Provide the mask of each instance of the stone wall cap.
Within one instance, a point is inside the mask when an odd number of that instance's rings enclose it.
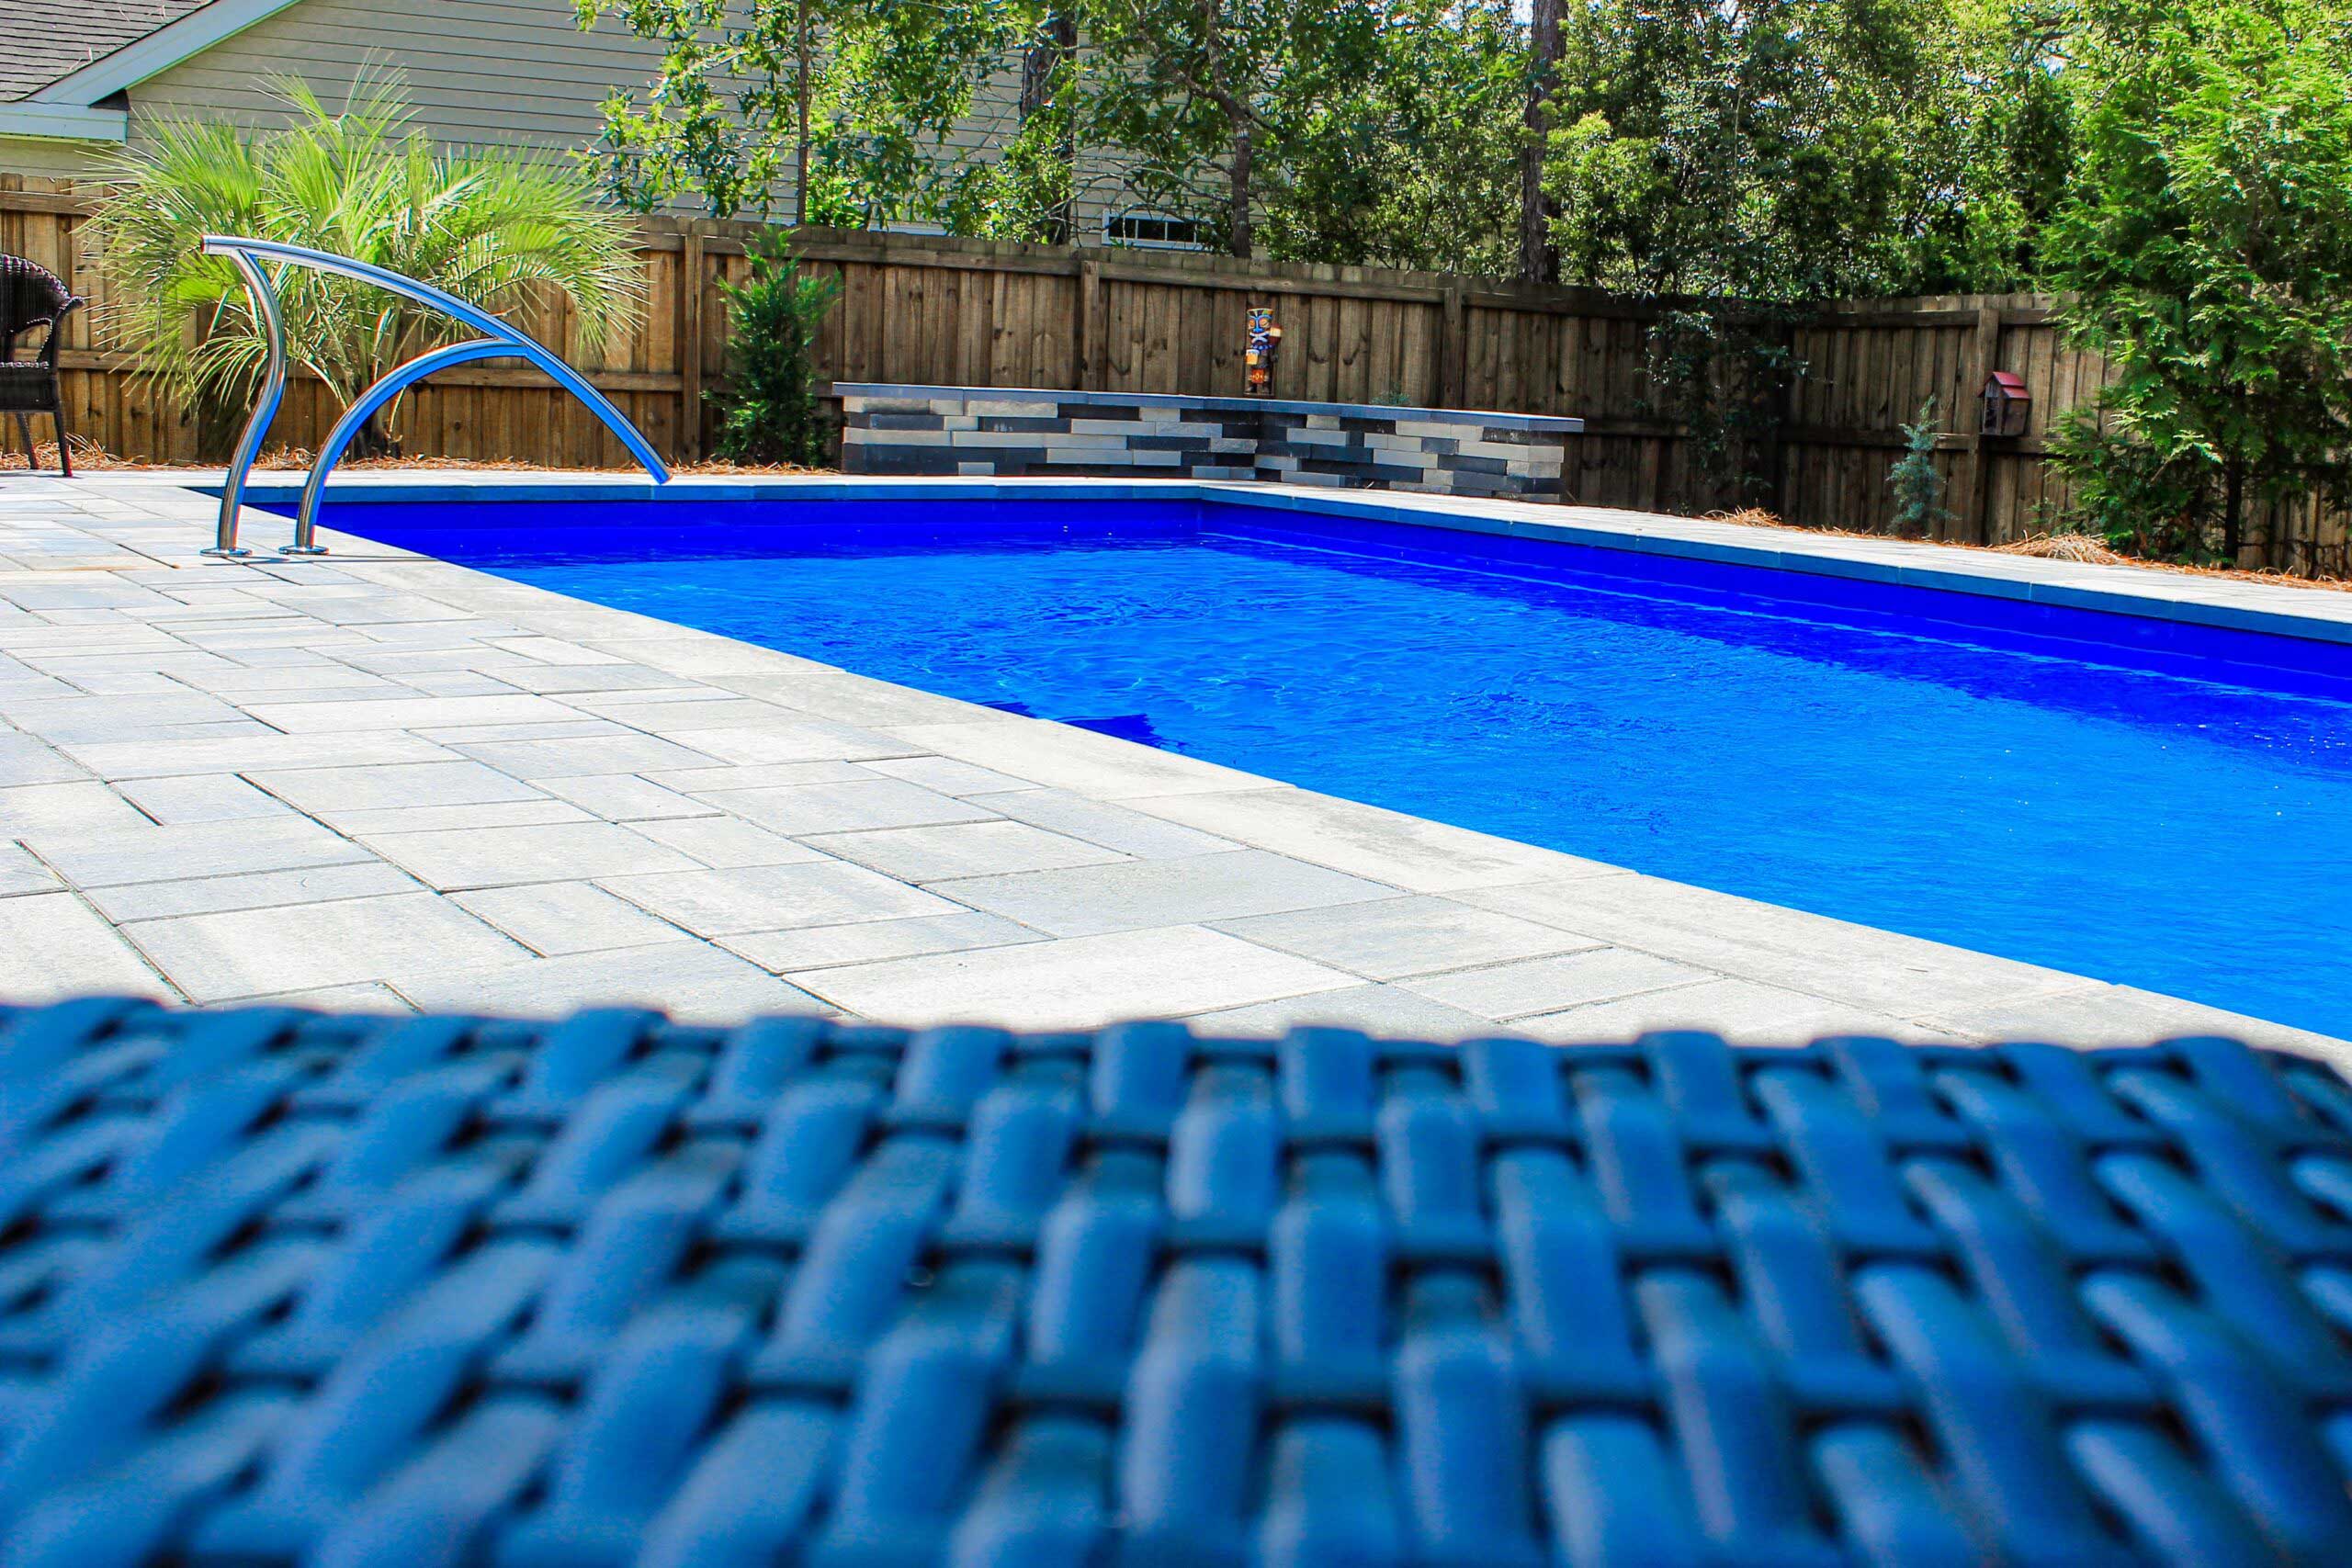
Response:
[[[845,400],[960,398],[976,400],[1046,401],[1102,406],[1200,409],[1204,410],[1334,415],[1346,418],[1435,421],[1561,434],[1579,434],[1585,426],[1582,419],[1487,411],[1277,399],[1066,389],[854,382],[835,382],[831,391]]]

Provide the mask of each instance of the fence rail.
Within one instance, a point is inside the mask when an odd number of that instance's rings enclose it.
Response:
[[[1657,308],[1599,292],[1365,268],[1243,262],[1180,253],[1128,253],[811,229],[801,235],[801,256],[839,275],[842,293],[820,341],[820,364],[832,379],[1222,395],[1240,390],[1246,308],[1272,304],[1286,330],[1278,390],[1284,397],[1496,410],[1583,418],[1586,433],[1569,439],[1565,489],[1583,503],[1696,513],[1728,503],[1704,479],[1690,435],[1650,412],[1646,348]],[[1877,530],[1893,511],[1885,477],[1903,442],[1899,428],[1932,396],[1942,431],[1934,460],[1949,479],[1947,537],[1998,543],[2039,530],[2069,498],[2045,446],[2057,418],[2098,392],[2106,367],[2062,342],[2051,296],[2009,294],[1862,301],[1826,307],[1783,330],[1804,371],[1791,387],[1778,447],[1762,456],[1773,510],[1794,523]],[[707,453],[713,428],[704,392],[724,383],[727,327],[722,283],[743,280],[756,225],[655,219],[644,222],[638,246],[647,308],[635,331],[590,355],[560,305],[531,313],[524,325],[578,367],[669,457],[688,462]],[[98,307],[74,317],[62,364],[74,428],[130,458],[192,461],[224,449],[234,419],[176,406],[126,356],[103,347],[107,283],[79,236],[89,198],[65,184],[0,175],[0,248],[51,265]],[[526,369],[457,368],[413,390],[402,424],[403,449],[417,456],[514,459],[564,466],[625,466],[628,457],[590,413]],[[2309,504],[2254,521],[2247,558],[2291,572],[2352,576],[2346,517]],[[1973,434],[1976,389],[1995,367],[2021,375],[2033,399],[2024,436],[1986,442]],[[275,439],[313,448],[339,413],[322,383],[300,375],[289,384]]]

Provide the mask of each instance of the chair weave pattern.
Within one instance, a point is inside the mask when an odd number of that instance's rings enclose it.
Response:
[[[1571,1049],[1499,1039],[1441,1047],[1321,1029],[1237,1041],[1149,1022],[1068,1034],[900,1030],[784,1017],[722,1031],[606,1010],[552,1023],[184,1010],[96,998],[0,1012],[0,1557],[15,1565],[827,1564],[2030,1564],[2346,1562],[2352,1547],[2352,1087],[2321,1066],[2206,1039],[2083,1054],[2044,1045],[1917,1049],[1861,1037],[1770,1051],[1684,1032]]]

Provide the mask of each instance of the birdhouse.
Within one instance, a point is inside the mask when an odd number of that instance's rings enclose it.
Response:
[[[2012,372],[1996,370],[1987,377],[1980,395],[1982,403],[1981,435],[1993,437],[2015,437],[2026,434],[2031,398],[2021,378]]]

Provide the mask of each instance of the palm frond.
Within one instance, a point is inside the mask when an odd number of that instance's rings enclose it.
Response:
[[[358,67],[337,111],[299,79],[275,84],[287,123],[263,130],[195,120],[160,122],[143,143],[111,159],[107,174],[115,187],[95,220],[102,258],[117,287],[106,325],[111,344],[135,353],[184,392],[250,398],[266,355],[235,268],[195,249],[204,232],[240,233],[316,248],[391,269],[503,316],[568,302],[581,350],[593,353],[631,326],[642,306],[644,286],[628,218],[603,203],[590,173],[568,162],[520,151],[438,151],[420,131],[401,74],[372,61]],[[405,356],[464,333],[460,324],[367,284],[289,267],[277,280],[290,359],[318,375],[345,402]]]

